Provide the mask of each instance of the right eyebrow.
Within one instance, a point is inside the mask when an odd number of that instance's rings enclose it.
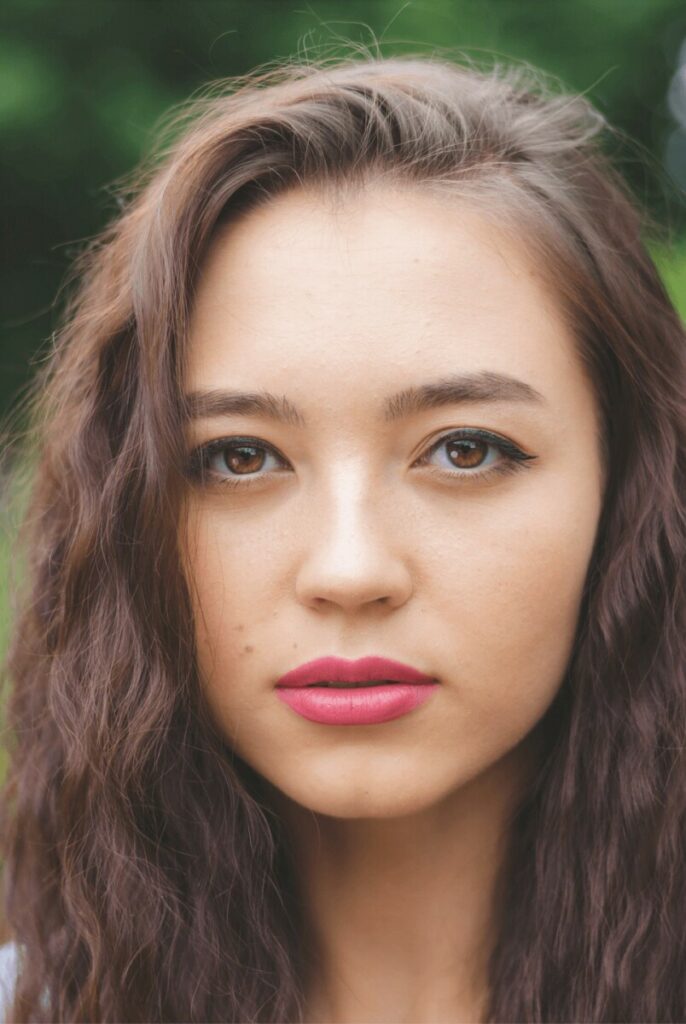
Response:
[[[417,386],[411,386],[387,398],[383,406],[383,417],[386,422],[392,422],[429,409],[454,404],[493,402],[531,402],[547,404],[544,396],[526,382],[506,374],[493,371],[484,371],[471,374],[452,375]],[[278,395],[265,391],[230,391],[218,389],[205,389],[192,392],[186,396],[190,418],[206,418],[245,414],[256,414],[271,420],[305,428],[307,423],[305,415],[284,395]]]
[[[284,396],[278,396],[266,391],[255,392],[245,391],[231,391],[216,389],[207,389],[192,392],[185,396],[190,418],[207,418],[245,414],[256,414],[271,420],[301,427],[306,426],[306,419],[298,409]]]

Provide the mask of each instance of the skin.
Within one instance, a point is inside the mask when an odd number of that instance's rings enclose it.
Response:
[[[339,1022],[480,1021],[485,1013],[487,956],[495,937],[494,889],[511,815],[539,760],[536,728],[559,688],[572,648],[581,597],[601,508],[603,487],[597,402],[560,308],[523,247],[465,201],[387,184],[370,186],[333,204],[316,191],[294,190],[251,212],[216,236],[202,270],[192,316],[185,390],[215,389],[268,390],[295,403],[307,419],[306,427],[276,423],[253,413],[198,418],[188,428],[188,450],[217,438],[247,435],[276,449],[246,468],[263,482],[243,492],[213,481],[190,487],[181,545],[193,594],[200,674],[213,718],[233,749],[269,783],[293,837],[313,948],[305,1020]],[[404,717],[375,726],[328,726],[305,720],[276,698],[273,686],[284,672],[326,653],[352,658],[379,653],[409,664],[441,681],[430,700]],[[381,419],[382,402],[392,393],[453,373],[506,372],[538,391],[541,401],[454,402],[389,424]],[[468,427],[490,430],[537,458],[515,472],[476,479],[440,446],[421,469],[415,461],[447,432]],[[490,466],[503,460],[497,449],[480,449]],[[214,474],[232,475],[219,456],[212,463]]]

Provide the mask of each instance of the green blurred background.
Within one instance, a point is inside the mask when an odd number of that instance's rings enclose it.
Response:
[[[622,170],[671,243],[650,243],[681,314],[686,316],[686,223],[683,200],[686,172],[686,6],[683,0],[370,0],[294,0],[2,0],[0,7],[0,191],[4,228],[0,362],[0,416],[15,408],[40,354],[45,352],[60,310],[55,298],[74,253],[118,211],[111,185],[137,162],[153,139],[155,123],[164,112],[209,80],[245,72],[258,65],[291,55],[337,54],[351,39],[387,55],[447,47],[480,59],[524,60],[560,78],[565,87],[586,93],[610,121],[638,143],[639,150],[617,148]],[[6,529],[0,541],[0,657],[6,645],[8,615],[5,565],[11,539]]]

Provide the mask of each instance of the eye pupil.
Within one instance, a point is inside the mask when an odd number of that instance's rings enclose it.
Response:
[[[473,468],[481,464],[485,456],[485,451],[488,446],[486,442],[478,440],[464,439],[454,439],[447,442],[451,460],[460,468]]]
[[[261,467],[264,457],[264,452],[253,446],[241,446],[232,448],[228,447],[224,449],[224,461],[227,468],[233,471],[247,470],[247,472],[253,472]],[[257,465],[253,464],[257,461]]]

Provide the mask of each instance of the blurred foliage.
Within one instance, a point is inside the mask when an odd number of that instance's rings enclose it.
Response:
[[[305,0],[299,5],[272,0],[5,0],[0,7],[0,131],[3,138],[0,189],[6,240],[2,281],[3,335],[0,353],[0,414],[30,377],[30,360],[55,328],[58,309],[53,303],[74,253],[117,212],[110,185],[134,166],[151,141],[156,120],[169,108],[211,79],[243,73],[260,64],[293,54],[307,55],[323,47],[332,56],[350,39],[380,49],[384,55],[445,47],[464,50],[474,57],[525,60],[560,78],[566,87],[586,92],[610,121],[638,142],[648,159],[630,153],[622,158],[624,172],[659,223],[669,223],[677,234],[683,227],[683,211],[676,198],[667,202],[659,171],[664,142],[672,126],[665,98],[680,44],[686,34],[686,8],[682,0],[368,0]],[[676,270],[674,289],[682,288],[683,270]]]
[[[668,250],[653,249],[652,254],[670,296],[682,318],[686,323],[686,235]]]

